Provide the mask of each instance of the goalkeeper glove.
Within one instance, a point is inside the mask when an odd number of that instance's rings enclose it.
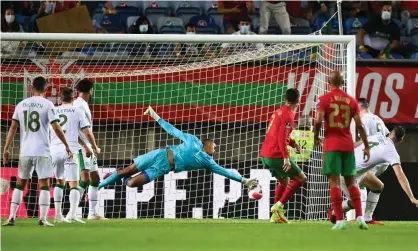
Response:
[[[242,181],[243,184],[249,189],[250,189],[258,185],[258,181],[255,179],[247,179],[243,178]]]
[[[145,111],[144,115],[148,115],[152,117],[154,120],[158,121],[160,119],[160,115],[159,117],[150,105],[146,111]]]

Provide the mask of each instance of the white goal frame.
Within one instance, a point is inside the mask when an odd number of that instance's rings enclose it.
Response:
[[[225,43],[259,43],[277,45],[277,48],[281,48],[279,44],[286,44],[282,47],[291,47],[294,43],[297,50],[299,46],[302,48],[332,43],[345,45],[340,54],[347,57],[339,60],[345,61],[343,72],[346,81],[345,85],[348,94],[354,97],[356,92],[356,37],[353,35],[319,35],[320,33],[309,35],[195,35],[173,34],[146,34],[142,35],[134,34],[91,34],[69,33],[1,33],[0,41],[14,41],[47,42],[86,43],[102,42],[117,43],[192,43],[200,44]],[[177,61],[178,65],[172,68],[169,72],[181,72],[191,70],[183,66],[189,63],[192,70],[201,67],[205,67],[207,63],[212,61],[214,65],[208,65],[208,67],[219,65],[224,65],[238,63],[246,61],[245,55],[238,54],[231,56],[206,59],[199,63]],[[268,48],[260,51],[248,51],[248,55],[253,56],[251,53],[257,53],[256,57],[259,59],[274,55],[274,49],[269,52]],[[130,74],[140,75],[155,74],[161,73],[168,68],[163,66],[159,69],[151,70],[144,72],[133,70]],[[354,138],[355,136],[355,128],[353,122],[350,127]],[[11,77],[0,70],[0,77]],[[103,58],[94,56],[92,59],[100,60]],[[91,77],[100,77],[101,72],[96,74]],[[337,45],[336,52],[338,54],[340,49]],[[5,59],[14,59],[6,55]],[[340,62],[334,65],[341,66]],[[91,57],[87,56],[84,58],[88,59]],[[62,75],[64,78],[69,76]],[[117,74],[123,74],[118,71]],[[74,75],[74,72],[68,75]],[[21,73],[17,73],[14,77]],[[112,74],[111,72],[106,74]]]

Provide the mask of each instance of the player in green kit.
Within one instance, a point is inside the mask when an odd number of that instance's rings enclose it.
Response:
[[[361,229],[369,229],[363,218],[362,213],[360,190],[355,181],[356,169],[353,138],[350,129],[350,122],[353,117],[356,127],[365,146],[363,151],[367,162],[370,157],[368,142],[366,133],[363,127],[359,114],[359,106],[356,100],[341,89],[343,82],[343,78],[339,71],[333,71],[330,76],[329,85],[331,90],[326,94],[320,97],[318,102],[316,116],[314,132],[314,140],[316,145],[320,145],[321,141],[319,135],[323,120],[325,120],[325,139],[323,147],[323,172],[328,178],[330,186],[330,197],[333,211],[335,212],[337,222],[332,229],[335,230],[346,228],[346,224],[343,218],[343,210],[342,203],[343,199],[340,184],[340,176],[343,176],[350,196],[352,204],[355,209],[358,224]]]
[[[299,152],[300,152],[300,147],[294,140],[290,138],[290,135],[294,126],[294,112],[298,106],[300,96],[299,91],[295,88],[287,89],[286,96],[286,103],[271,116],[265,140],[263,143],[260,154],[261,160],[266,167],[270,170],[272,174],[279,182],[275,191],[275,195],[274,204],[271,209],[272,214],[270,222],[275,223],[286,223],[288,222],[285,216],[284,206],[288,201],[303,185],[306,181],[306,176],[298,166],[289,157],[289,153],[287,149],[288,144]],[[289,184],[289,177],[293,180]]]

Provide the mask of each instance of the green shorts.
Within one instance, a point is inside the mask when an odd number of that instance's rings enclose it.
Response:
[[[270,158],[261,157],[261,160],[264,165],[269,169],[272,174],[272,176],[277,177],[285,178],[298,176],[302,171],[294,161],[290,160],[291,168],[288,172],[283,171],[284,159]]]
[[[335,151],[331,152],[324,152],[323,167],[323,174],[328,176],[333,175],[351,176],[355,176],[356,172],[355,157],[354,152],[346,152]]]

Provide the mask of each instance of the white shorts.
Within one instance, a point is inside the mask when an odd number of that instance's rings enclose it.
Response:
[[[389,165],[389,163],[384,163],[382,164],[376,165],[375,167],[370,170],[370,172],[376,175],[377,176],[379,176],[386,171]]]
[[[53,168],[51,160],[51,157],[20,157],[19,160],[18,173],[18,177],[21,179],[28,179],[32,178],[32,174],[34,170],[36,171],[38,178],[38,179],[42,179],[51,178],[53,174]]]
[[[91,172],[98,171],[97,158],[94,154],[89,158],[87,158],[84,150],[79,150],[79,155],[81,151],[81,153],[82,159],[78,159],[80,168],[82,170],[88,170]]]
[[[65,152],[61,153],[54,153],[52,156],[52,160],[55,176],[58,179],[64,179],[67,181],[79,181],[80,177],[80,170],[76,160],[78,158],[78,154],[77,153],[73,154],[73,158],[72,159],[68,158],[68,154]]]
[[[345,180],[343,176],[341,176],[340,179],[340,184],[341,190],[342,190],[344,195],[349,199],[350,199],[350,197],[348,189],[346,183],[345,185]],[[355,177],[355,183],[358,187],[359,186],[361,182],[362,182],[364,178],[367,173],[367,172],[359,176]]]

